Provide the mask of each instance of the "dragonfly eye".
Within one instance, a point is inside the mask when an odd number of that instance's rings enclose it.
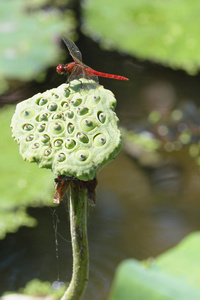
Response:
[[[59,64],[56,68],[56,70],[59,75],[63,75],[65,73],[65,69],[63,64]]]

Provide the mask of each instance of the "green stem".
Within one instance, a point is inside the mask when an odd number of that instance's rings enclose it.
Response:
[[[71,281],[66,291],[61,300],[79,300],[83,294],[85,290],[88,281],[89,267],[89,258],[88,249],[87,230],[87,189],[81,188],[78,182],[75,181],[70,184],[70,205],[70,225],[72,246],[73,258],[73,272]]]

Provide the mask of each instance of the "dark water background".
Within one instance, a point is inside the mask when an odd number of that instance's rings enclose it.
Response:
[[[188,154],[188,149],[185,147],[179,151],[164,154],[163,162],[159,167],[153,166],[141,166],[136,159],[131,158],[123,150],[114,162],[104,168],[98,176],[97,201],[96,207],[91,210],[88,221],[90,258],[90,279],[84,300],[103,300],[107,298],[116,267],[122,260],[131,257],[141,260],[156,256],[175,245],[189,233],[200,229],[200,220],[199,216],[200,200],[199,168]],[[147,112],[161,101],[161,107],[176,105],[185,99],[197,105],[200,99],[199,94],[199,75],[192,77],[181,71],[176,71],[146,62],[139,62],[130,57],[102,51],[90,40],[81,37],[78,45],[82,52],[85,63],[98,70],[130,77],[130,82],[122,82],[106,79],[100,79],[100,83],[114,92],[118,101],[117,113],[123,126],[130,127],[134,124],[138,126],[143,126]],[[38,278],[44,281],[55,281],[59,275],[61,281],[69,281],[71,277],[71,269],[72,265],[70,237],[66,203],[62,202],[55,212],[59,219],[58,230],[59,273],[57,266],[52,208],[29,208],[29,213],[37,219],[38,225],[34,228],[20,228],[16,234],[8,234],[6,238],[0,242],[0,293],[10,290],[16,290],[24,285],[33,278]],[[20,89],[2,98],[3,102],[7,101],[14,102],[63,83],[63,78],[58,76],[53,69],[49,69],[46,83],[40,84],[34,82],[28,84],[22,84]],[[147,87],[153,87],[153,97],[151,91]]]

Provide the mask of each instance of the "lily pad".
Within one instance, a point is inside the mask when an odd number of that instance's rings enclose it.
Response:
[[[88,1],[84,3],[84,20],[83,29],[89,35],[100,39],[104,47],[126,52],[139,58],[151,60],[173,68],[180,68],[185,70],[191,74],[197,73],[200,66],[200,54],[199,50],[200,44],[199,30],[200,26],[200,20],[199,16],[200,6],[200,2],[196,0],[189,1],[185,0],[155,1],[146,0],[136,1],[115,1],[97,0],[95,1]]]
[[[200,261],[199,257],[200,247],[200,233],[194,233],[183,240],[180,244],[161,255],[154,261],[140,262],[134,259],[130,259],[123,262],[118,267],[109,300],[128,300],[132,299],[167,300],[186,300],[190,299],[193,300],[200,299],[199,278]]]
[[[53,201],[53,191],[54,193],[53,184],[54,186],[53,180],[54,176],[49,170],[40,170],[33,164],[28,164],[19,156],[18,147],[11,136],[10,122],[15,108],[13,107],[4,107],[0,112],[1,141],[0,154],[0,166],[1,164],[0,173],[0,218],[0,238],[3,238],[7,232],[15,232],[21,226],[34,226],[37,222],[26,213],[26,207],[31,206],[51,205]]]
[[[59,48],[55,42],[59,35],[70,32],[75,27],[75,22],[71,11],[69,10],[65,12],[60,11],[54,7],[47,9],[35,9],[35,1],[32,8],[31,3],[21,0],[0,0],[0,38],[1,42],[0,53],[0,78],[2,77],[27,81],[34,78],[47,67],[55,65],[58,61],[60,53]]]

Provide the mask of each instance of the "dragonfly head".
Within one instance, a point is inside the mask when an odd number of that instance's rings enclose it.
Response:
[[[56,68],[56,70],[59,75],[64,75],[62,74],[66,73],[66,71],[63,64],[59,64]]]

